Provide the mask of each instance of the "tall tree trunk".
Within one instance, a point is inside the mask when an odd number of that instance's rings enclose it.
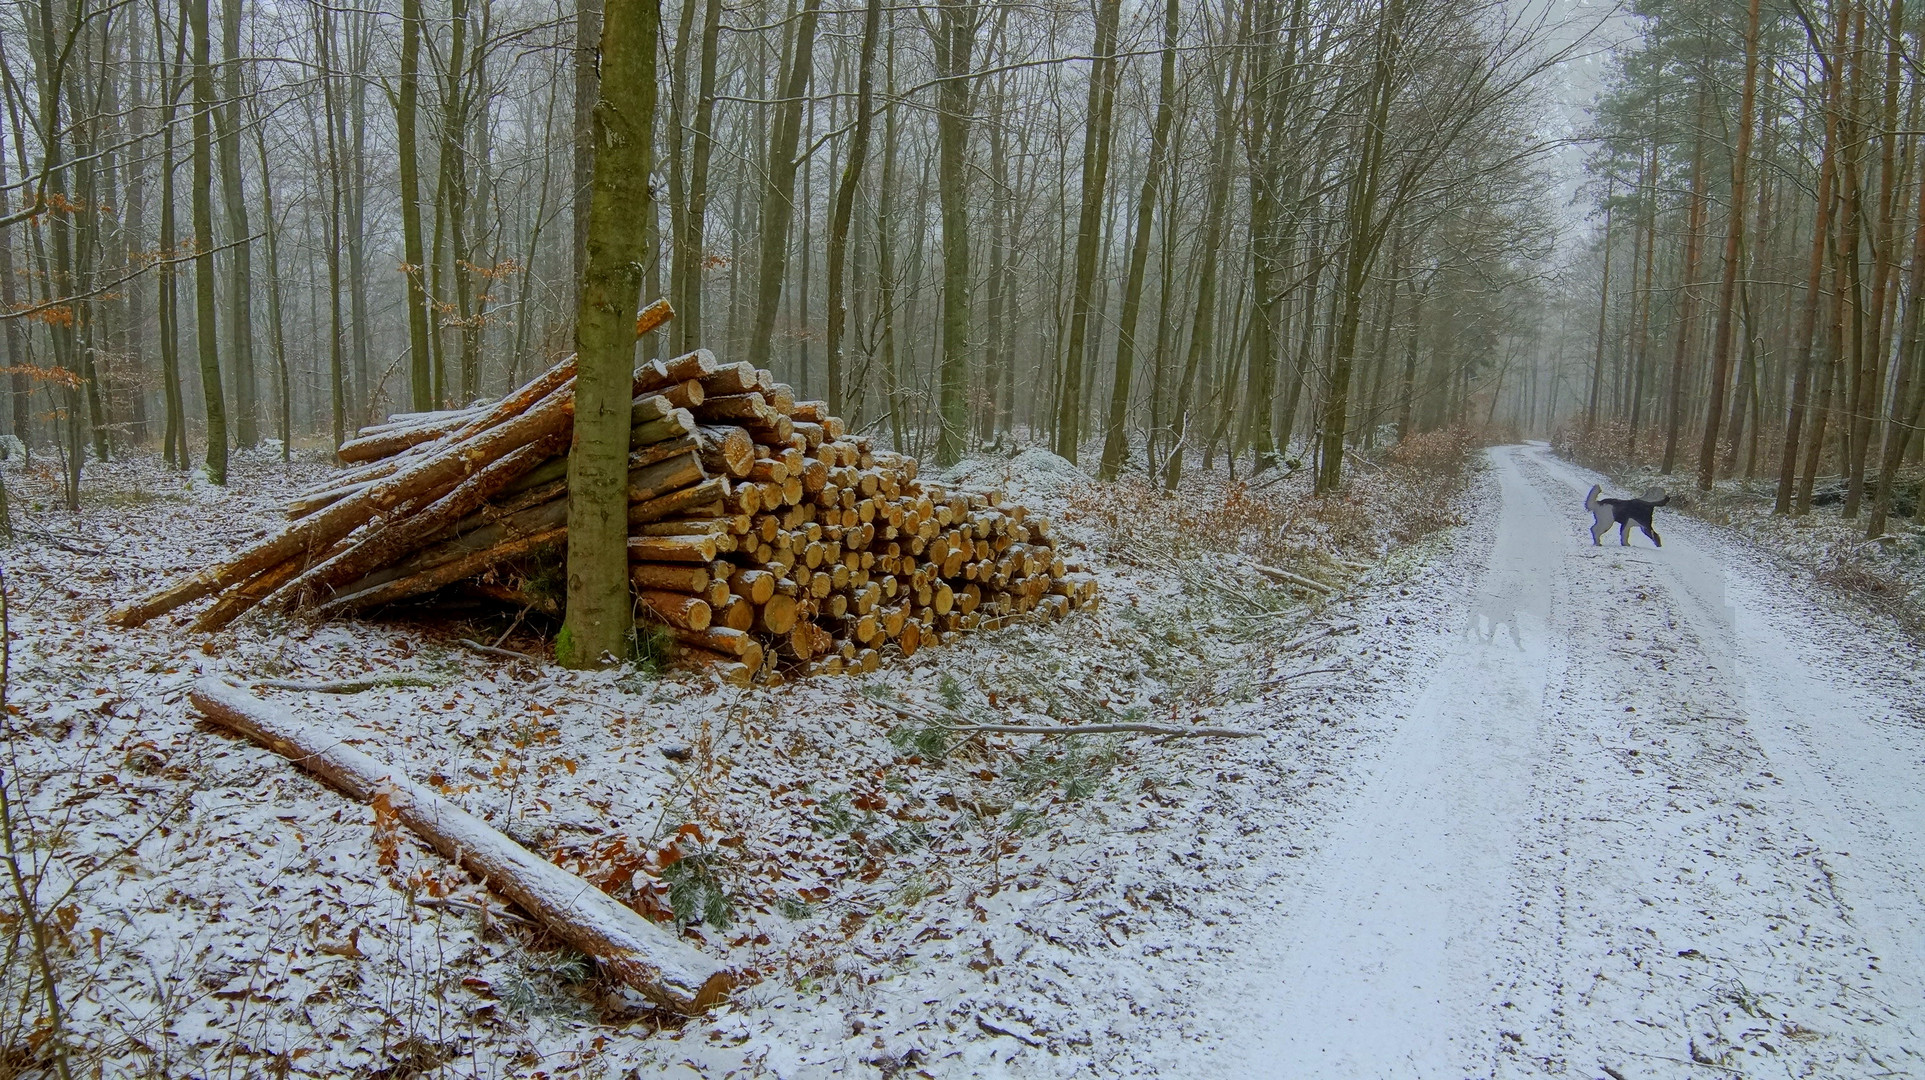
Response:
[[[182,85],[187,19],[179,20],[171,55],[157,7],[155,20],[156,50],[161,88],[161,143],[158,242],[162,258],[157,268],[157,307],[162,365],[162,391],[164,416],[163,457],[168,466],[185,471],[189,461],[180,362],[179,319],[179,239],[176,220],[175,146],[176,116]]]
[[[827,242],[826,269],[826,336],[827,398],[831,414],[845,416],[845,364],[843,345],[847,316],[844,279],[849,237],[857,192],[866,161],[873,118],[873,73],[875,52],[880,32],[883,0],[866,0],[857,76],[857,99],[848,155],[834,197]]]
[[[366,254],[367,159],[367,90],[369,79],[356,76],[348,80],[348,94],[343,111],[349,137],[343,140],[342,150],[349,173],[344,188],[345,201],[343,230],[346,244],[349,323],[353,384],[356,389],[354,412],[359,425],[374,407],[376,395],[370,355],[372,319],[368,310]],[[373,19],[367,10],[354,11],[348,23],[348,46],[349,69],[357,73],[371,70]]]
[[[97,460],[107,461],[111,452],[111,422],[106,403],[107,372],[98,345],[105,335],[97,324],[102,313],[92,296],[101,258],[101,201],[98,185],[102,161],[112,157],[103,145],[108,106],[102,99],[107,80],[95,68],[95,57],[105,58],[103,21],[87,19],[84,5],[75,6],[74,50],[65,68],[70,86],[66,92],[67,115],[73,146],[67,158],[68,180],[76,205],[68,214],[73,241],[69,271],[61,276],[61,287],[72,298],[66,306],[72,317],[72,334],[86,408],[87,426]],[[77,468],[85,454],[77,451],[71,460]],[[73,489],[77,498],[78,472],[74,473]]]
[[[567,608],[556,646],[557,661],[570,668],[598,667],[625,658],[633,630],[627,575],[627,459],[636,313],[652,205],[649,187],[656,100],[656,59],[660,16],[658,0],[610,0],[606,7],[600,50],[603,77],[593,122],[597,154],[589,204],[589,228],[576,331],[578,361],[573,434],[568,470]]]
[[[261,173],[262,219],[268,264],[266,281],[270,340],[276,375],[276,432],[281,445],[281,459],[285,463],[291,460],[291,376],[287,353],[278,246],[279,224],[275,216],[272,173],[263,126],[256,116],[253,126]]]
[[[480,50],[472,52],[468,41],[473,0],[452,0],[449,57],[443,77],[443,107],[440,128],[440,182],[452,264],[448,271],[454,288],[454,314],[459,344],[460,403],[471,404],[479,393],[479,355],[475,336],[474,287],[474,253],[470,238],[469,221],[472,174],[468,161],[469,125],[474,104],[472,60],[479,60]]]
[[[65,58],[64,33],[55,29],[53,3],[38,4],[40,67],[37,82],[44,190],[55,207],[47,216],[52,250],[49,255],[39,244],[39,232],[35,231],[38,277],[43,283],[44,301],[51,305],[47,322],[55,366],[84,381],[85,375],[75,357],[75,327],[84,319],[72,297],[75,275],[73,212],[65,207],[72,205],[62,134],[66,129],[64,91],[67,81],[64,65],[53,58]],[[85,452],[81,428],[81,390],[75,381],[69,379],[59,390],[60,407],[55,436],[64,456],[63,504],[71,513],[79,510],[79,487]],[[16,144],[23,162],[27,152]],[[21,122],[16,114],[14,121],[17,133]]]
[[[229,284],[228,305],[228,350],[236,392],[234,406],[235,440],[238,447],[252,449],[259,441],[258,427],[257,380],[252,343],[250,229],[241,163],[240,136],[241,65],[240,54],[240,29],[243,0],[222,0],[222,105],[214,112],[228,239],[233,246],[228,253]]]
[[[1428,297],[1430,282],[1426,281],[1425,285],[1416,291],[1413,307],[1411,331],[1405,346],[1405,357],[1399,392],[1398,438],[1400,442],[1409,437],[1412,432],[1416,380],[1425,302]]]
[[[678,315],[682,314],[682,285],[685,260],[681,245],[686,230],[689,127],[692,110],[689,99],[691,58],[695,40],[695,14],[702,5],[692,0],[681,0],[670,58],[666,135],[668,198],[670,217],[669,235],[671,264],[668,301]],[[679,344],[681,337],[678,322],[668,330],[669,340]]]
[[[436,409],[432,371],[428,302],[424,278],[425,271],[419,188],[419,154],[417,132],[420,37],[422,21],[421,0],[402,0],[402,34],[397,102],[397,146],[403,235],[409,344],[411,405],[416,412]]]
[[[25,327],[21,318],[9,318],[4,321],[4,358],[9,374],[9,433],[20,440],[30,454],[33,443],[31,396],[32,385],[25,367],[29,361]],[[13,255],[14,234],[23,230],[0,230],[0,304],[8,311],[18,310],[20,303],[17,293]],[[11,210],[11,200],[4,192],[11,190],[7,165],[5,132],[0,130],[0,216]]]
[[[767,153],[761,215],[756,305],[746,359],[760,369],[772,366],[772,338],[787,270],[791,226],[795,207],[795,179],[799,161],[797,155],[804,105],[812,81],[815,32],[822,0],[804,0],[793,38],[787,44],[790,61],[783,83]]]
[[[1647,373],[1649,368],[1649,327],[1653,295],[1655,290],[1658,209],[1657,204],[1657,169],[1659,148],[1654,137],[1645,158],[1640,184],[1641,236],[1643,265],[1641,286],[1637,285],[1638,267],[1634,265],[1635,336],[1633,341],[1626,416],[1626,438],[1624,456],[1628,463],[1637,460],[1637,440],[1641,423]]]
[[[1217,89],[1217,114],[1214,156],[1201,236],[1196,257],[1200,263],[1196,298],[1188,346],[1177,386],[1177,402],[1172,415],[1172,449],[1163,474],[1166,490],[1175,491],[1180,484],[1189,434],[1193,394],[1203,363],[1213,350],[1217,314],[1218,273],[1224,255],[1221,246],[1234,170],[1233,154],[1236,132],[1233,109],[1241,76],[1243,52],[1239,49],[1232,54],[1225,79]]]
[[[594,115],[600,84],[599,50],[602,39],[603,0],[577,0],[574,51],[575,97],[573,196],[571,201],[574,231],[571,289],[579,290],[586,266],[589,220],[589,201],[596,153]]]
[[[1773,70],[1767,66],[1763,71],[1762,106],[1757,115],[1765,139],[1759,155],[1760,171],[1747,263],[1746,281],[1740,285],[1739,300],[1743,338],[1738,392],[1734,394],[1728,427],[1730,451],[1724,467],[1725,476],[1735,472],[1741,445],[1746,445],[1746,419],[1750,416],[1750,436],[1745,472],[1747,484],[1755,475],[1758,436],[1763,420],[1759,391],[1760,335],[1753,295],[1767,277],[1767,251],[1769,244],[1773,186],[1766,164],[1774,159],[1776,129],[1769,119],[1776,115],[1773,94]]]
[[[1248,376],[1239,442],[1253,451],[1253,470],[1279,465],[1291,439],[1288,430],[1280,437],[1275,429],[1276,381],[1286,335],[1287,270],[1296,250],[1300,216],[1293,213],[1303,169],[1299,140],[1290,122],[1298,87],[1300,38],[1306,31],[1306,0],[1294,0],[1287,15],[1277,3],[1264,3],[1251,39],[1253,61],[1247,101],[1250,174],[1249,245],[1251,250]],[[1305,373],[1300,366],[1294,369],[1291,396],[1299,395]],[[1227,385],[1223,413],[1226,420],[1236,411],[1228,406]],[[1286,412],[1285,425],[1294,424],[1294,403]],[[1314,301],[1307,301],[1303,311],[1314,310]]]
[[[1865,312],[1868,317],[1855,373],[1848,442],[1847,487],[1843,517],[1857,517],[1867,485],[1867,468],[1880,394],[1887,384],[1889,345],[1886,314],[1889,285],[1896,269],[1894,217],[1897,202],[1896,153],[1901,134],[1898,129],[1904,21],[1902,0],[1891,0],[1888,6],[1889,24],[1884,37],[1886,59],[1883,108],[1879,119],[1878,136],[1881,144],[1877,212],[1870,249],[1873,273],[1871,293]]]
[[[1175,54],[1178,31],[1178,0],[1166,0],[1158,105],[1143,184],[1140,193],[1121,313],[1108,421],[1099,472],[1101,479],[1114,479],[1121,471],[1128,449],[1127,418],[1135,352],[1135,338],[1157,199],[1158,182],[1163,168],[1174,111],[1175,81]]]
[[[939,434],[935,456],[937,465],[948,466],[961,459],[967,432],[968,337],[969,325],[969,247],[967,193],[967,145],[969,112],[973,79],[968,75],[973,59],[977,6],[970,0],[938,0],[935,55],[940,84],[937,89],[938,110],[936,119],[940,168],[938,183],[943,253],[941,324],[942,350],[939,373]],[[1105,0],[1106,7],[1113,8],[1120,0]]]
[[[1912,250],[1912,274],[1905,306],[1907,321],[1896,361],[1899,365],[1889,407],[1889,427],[1867,523],[1866,537],[1873,540],[1885,534],[1898,472],[1925,412],[1925,355],[1921,350],[1925,343],[1925,171],[1921,169]]]
[[[329,180],[329,201],[327,213],[328,242],[326,254],[330,315],[328,323],[333,446],[338,447],[346,441],[348,402],[345,380],[344,330],[342,308],[342,220],[344,205],[339,107],[335,89],[336,76],[333,60],[334,32],[331,11],[323,7],[316,11],[317,50],[322,67],[323,113]]]
[[[1603,244],[1603,262],[1596,336],[1585,423],[1586,434],[1595,429],[1598,420],[1605,354],[1612,248],[1612,185],[1607,182]]]
[[[1153,347],[1149,400],[1150,408],[1146,433],[1146,473],[1153,481],[1162,475],[1166,447],[1161,441],[1167,421],[1165,410],[1168,399],[1171,361],[1177,327],[1173,316],[1177,291],[1177,258],[1182,236],[1175,224],[1180,220],[1181,204],[1179,186],[1174,180],[1162,188],[1164,227],[1161,231],[1158,260],[1159,271],[1157,325]],[[1183,157],[1182,128],[1178,127],[1170,149],[1172,176],[1177,173],[1175,163]]]
[[[1351,188],[1342,303],[1324,416],[1323,449],[1317,485],[1320,491],[1333,491],[1341,480],[1351,378],[1365,286],[1382,234],[1377,205],[1381,184],[1381,166],[1390,102],[1394,94],[1394,62],[1402,34],[1402,0],[1388,0],[1383,13],[1371,90],[1371,113]]]
[[[1674,473],[1685,405],[1683,395],[1686,365],[1691,337],[1699,248],[1705,210],[1704,125],[1708,88],[1700,87],[1691,163],[1691,184],[1687,215],[1687,231],[1683,269],[1676,319],[1678,328],[1668,389],[1667,429],[1661,473],[1668,476]]]
[[[123,268],[127,268],[150,251],[145,233],[148,204],[147,174],[149,169],[152,104],[146,97],[150,87],[144,74],[129,78],[129,147],[124,157],[126,204],[121,220],[121,248]],[[137,445],[149,444],[152,433],[147,388],[145,334],[147,293],[139,287],[128,287],[124,294],[125,326],[122,349],[128,369],[124,377],[131,414],[130,435]],[[126,36],[127,62],[134,71],[144,71],[150,66],[144,52],[147,43],[139,25],[138,15],[130,17]]]
[[[1708,492],[1716,478],[1720,427],[1730,375],[1736,290],[1743,247],[1746,175],[1751,146],[1758,56],[1759,0],[1749,0],[1745,42],[1746,65],[1741,100],[1738,137],[1732,163],[1731,189],[1716,328],[1714,334],[1710,387],[1700,450],[1698,488]]]
[[[1024,189],[1024,175],[1034,178],[1035,170],[1015,161],[1012,175],[1011,163],[1002,156],[1011,146],[1006,123],[997,125],[997,161],[992,163],[992,176],[997,186],[997,212],[1002,229],[1001,245],[996,251],[996,276],[991,280],[998,306],[989,341],[995,384],[995,411],[992,432],[999,444],[1002,437],[1014,428],[1017,357],[1016,339],[1022,318],[1022,299],[1018,289],[1014,241],[1021,228],[1016,192]],[[1007,116],[1007,87],[999,97],[999,108]]]
[[[1791,396],[1781,448],[1780,470],[1773,511],[1781,515],[1791,515],[1798,470],[1800,438],[1809,406],[1812,357],[1823,291],[1823,277],[1831,239],[1829,233],[1836,172],[1835,151],[1839,73],[1835,63],[1825,65],[1824,137],[1822,146],[1804,305],[1793,345],[1796,355]],[[1838,39],[1842,50],[1842,13]]]
[[[713,130],[722,0],[705,0],[698,63],[699,69],[693,120],[688,137],[688,169],[685,204],[681,209],[672,251],[671,296],[678,316],[670,328],[678,353],[699,348],[703,339],[703,288],[706,212],[709,195],[709,169],[713,146]],[[690,5],[697,0],[683,0]]]
[[[896,328],[895,199],[900,131],[899,111],[890,109],[886,116],[875,228],[876,260],[876,309],[881,324],[877,350],[881,360],[884,396],[891,435],[891,447],[898,452],[906,450],[903,409],[903,391],[899,368]],[[895,38],[891,28],[886,64],[886,94],[893,98],[895,91]]]
[[[1121,0],[1098,0],[1081,169],[1081,194],[1069,328],[1063,356],[1063,377],[1057,405],[1055,453],[1073,463],[1077,460],[1081,434],[1081,397],[1087,336],[1101,247],[1104,198],[1113,128],[1114,90],[1117,78],[1116,39]],[[948,182],[949,167],[945,161],[944,180]]]
[[[218,485],[226,482],[228,442],[226,407],[218,349],[212,216],[213,152],[210,117],[215,104],[210,49],[207,0],[184,0],[192,42],[194,111],[192,115],[194,184],[191,196],[195,252],[196,294],[196,329],[207,426],[206,476],[210,482]]]
[[[1867,309],[1861,255],[1865,237],[1865,203],[1860,155],[1865,152],[1868,139],[1860,109],[1866,80],[1864,69],[1865,4],[1847,5],[1853,14],[1853,39],[1846,106],[1841,122],[1841,174],[1837,266],[1844,273],[1839,294],[1843,318],[1836,377],[1839,468],[1847,475],[1846,516],[1855,517],[1858,508],[1850,479],[1855,459],[1855,417],[1864,372],[1869,360]],[[1875,226],[1871,246],[1877,247]]]

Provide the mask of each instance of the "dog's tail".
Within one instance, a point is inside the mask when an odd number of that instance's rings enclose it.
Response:
[[[1585,502],[1585,506],[1587,510],[1595,511],[1600,504],[1601,485],[1594,485],[1587,494]]]

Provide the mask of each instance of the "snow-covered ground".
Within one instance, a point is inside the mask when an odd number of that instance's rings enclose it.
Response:
[[[150,491],[135,518],[98,506],[61,535],[84,556],[31,540],[12,556],[18,743],[43,820],[61,823],[59,873],[88,869],[70,924],[75,1024],[110,1074],[187,1076],[1302,1076],[1925,1076],[1925,745],[1916,650],[1712,526],[1660,512],[1666,547],[1591,548],[1580,498],[1593,478],[1533,447],[1499,449],[1460,503],[1468,523],[1406,546],[1364,548],[1354,522],[1417,506],[1364,491],[1347,510],[1236,490],[1159,533],[1152,496],[1091,486],[1048,459],[974,465],[1057,519],[1104,582],[1099,609],[926,652],[871,679],[812,680],[751,694],[482,660],[390,625],[251,625],[199,642],[167,626],[110,634],[96,623],[108,600],[230,546],[286,488],[266,471],[229,493]],[[359,808],[265,753],[196,726],[179,693],[196,672],[319,678],[398,668],[429,673],[440,686],[284,698],[538,848],[595,875],[634,868],[686,823],[704,828],[698,854],[735,899],[730,927],[695,926],[701,945],[763,978],[705,1021],[680,1026],[627,1007],[540,940],[423,849],[385,839]],[[1252,739],[930,742],[904,714],[1073,721],[1122,716],[1253,729]],[[1341,582],[1344,595],[1312,605],[1265,584],[1259,562]],[[1204,543],[1236,525],[1248,542]],[[214,504],[228,516],[194,534]]]
[[[1466,545],[1484,549],[1482,575],[1438,598],[1446,640],[1429,672],[1384,710],[1299,873],[1279,876],[1268,916],[1247,921],[1247,941],[1199,1009],[1218,1039],[1191,1048],[1190,1067],[1246,1076],[1900,1076],[1925,1074],[1925,760],[1918,690],[1920,655],[1895,635],[1855,624],[1709,528],[1674,515],[1659,521],[1666,546],[1590,547],[1579,502],[1593,477],[1530,447],[1494,451],[1498,491]]]

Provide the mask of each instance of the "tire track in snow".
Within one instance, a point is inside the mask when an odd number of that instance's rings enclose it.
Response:
[[[1483,582],[1460,615],[1464,630],[1355,766],[1350,802],[1329,817],[1300,876],[1279,884],[1272,923],[1249,927],[1237,970],[1203,994],[1201,1027],[1221,1033],[1195,1064],[1211,1073],[1285,1077],[1652,1076],[1925,1075],[1925,916],[1916,869],[1925,865],[1925,732],[1868,683],[1885,673],[1874,658],[1839,652],[1838,619],[1792,591],[1752,553],[1673,513],[1661,524],[1667,547],[1590,547],[1580,497],[1593,478],[1530,447],[1493,451],[1502,504]]]

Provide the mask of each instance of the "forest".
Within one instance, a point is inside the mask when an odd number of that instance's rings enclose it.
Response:
[[[644,299],[668,298],[678,317],[638,349],[638,360],[701,348],[763,367],[897,449],[951,462],[968,448],[1032,441],[1114,476],[1127,467],[1177,483],[1188,460],[1311,461],[1324,488],[1340,481],[1345,448],[1456,422],[1526,379],[1551,214],[1533,171],[1547,138],[1534,114],[1534,78],[1555,61],[1543,25],[1489,2],[1238,0],[1203,5],[733,4],[693,2],[660,10],[649,198],[628,209],[648,232]],[[72,508],[88,461],[154,450],[220,484],[230,450],[326,448],[390,412],[457,406],[501,394],[571,349],[595,149],[588,122],[597,91],[598,10],[495,0],[356,6],[229,1],[206,6],[85,0],[10,4],[0,16],[6,94],[1,247],[11,434],[64,463]]]
[[[1823,7],[1755,1],[1747,5],[1648,3],[1638,7],[1648,29],[1624,54],[1595,110],[1597,144],[1587,170],[1600,228],[1581,267],[1595,321],[1578,441],[1591,460],[1622,465],[1635,461],[1691,476],[1704,492],[1727,477],[1774,482],[1775,513],[1803,515],[1817,502],[1859,521],[1868,540],[1886,536],[1891,516],[1912,517],[1920,491],[1900,473],[1925,451],[1918,433],[1925,397],[1919,347],[1925,342],[1925,177],[1918,150],[1920,27],[1903,5],[1842,2]]]
[[[691,0],[0,0],[0,1080],[982,1077],[1637,1077],[1925,1075],[1925,767],[1919,666],[1925,629],[1925,14],[1892,0]]]

